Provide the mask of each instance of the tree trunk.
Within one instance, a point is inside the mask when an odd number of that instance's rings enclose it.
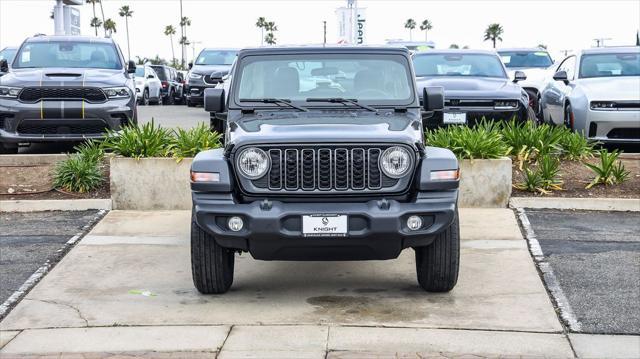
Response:
[[[412,41],[412,31],[413,30],[409,29],[410,37],[410,41]]]
[[[425,30],[425,42],[429,41],[428,40],[428,30]]]
[[[105,20],[103,6],[102,1],[100,1],[100,5],[102,20],[103,27],[104,33],[105,38],[107,35],[106,31],[107,31],[104,25],[105,24]]]
[[[172,64],[175,65],[176,63],[175,52],[174,45],[171,33],[170,35],[170,39],[172,51]]]
[[[493,47],[495,50],[496,46],[496,40],[494,37],[492,40],[493,44]]]
[[[95,5],[95,3],[92,3],[93,9],[93,18],[96,18]],[[95,33],[96,38],[98,36],[97,31],[97,27],[94,27]]]
[[[127,36],[127,44],[128,56],[128,60],[129,62],[131,58],[130,55],[130,46],[129,35],[128,22],[128,18],[129,17],[125,16],[125,20]]]
[[[264,44],[264,29],[265,28],[261,27],[261,46],[265,45]]]

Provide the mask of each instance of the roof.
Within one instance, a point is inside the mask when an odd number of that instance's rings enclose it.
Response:
[[[527,52],[548,52],[548,50],[544,48],[540,47],[535,47],[527,48],[521,47],[523,48],[500,48],[495,50],[499,53],[502,52],[520,52],[518,51]]]
[[[56,35],[37,35],[26,39],[25,42],[84,42],[103,43],[107,43],[111,44],[114,41],[110,38],[104,38],[92,36],[78,36]]]
[[[467,49],[466,49],[433,49],[435,50],[430,50],[418,52],[415,53],[414,56],[428,55],[433,54],[458,54],[462,55],[467,54],[473,54],[492,55],[496,56],[496,52],[492,50]]]
[[[614,53],[640,53],[640,47],[636,46],[623,46],[619,47],[603,47],[587,49],[582,50],[582,54],[591,54]]]
[[[361,45],[357,46],[349,45],[326,45],[328,46],[315,45],[305,46],[299,45],[293,46],[269,46],[241,49],[239,55],[246,54],[267,54],[290,53],[300,52],[301,53],[334,52],[335,53],[365,53],[378,52],[401,53],[409,53],[408,48],[401,46],[369,45]]]
[[[233,48],[215,47],[206,47],[201,50],[203,51],[238,51],[241,49],[237,48]]]

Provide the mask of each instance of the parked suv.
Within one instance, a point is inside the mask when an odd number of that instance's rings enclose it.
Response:
[[[162,85],[160,80],[154,69],[150,66],[145,64],[145,65],[136,67],[135,76],[136,94],[138,103],[143,105],[158,104],[162,101],[161,89]]]
[[[27,39],[20,47],[9,70],[7,60],[0,60],[0,71],[10,71],[0,78],[0,151],[4,153],[16,153],[19,143],[62,141],[77,141],[89,138],[102,138],[107,130],[118,130],[123,126],[136,121],[136,98],[133,74],[137,68],[131,60],[127,65],[120,49],[111,39],[75,36],[38,36]]]
[[[181,102],[183,91],[183,83],[179,80],[177,71],[175,68],[164,65],[151,65],[157,74],[161,82],[162,88],[161,86],[162,103],[168,105],[172,105]]]
[[[191,254],[193,281],[201,293],[225,293],[233,283],[235,252],[248,252],[257,260],[379,260],[396,258],[404,248],[414,248],[418,282],[423,289],[436,292],[449,291],[456,285],[459,264],[458,185],[458,162],[450,150],[426,146],[420,121],[443,107],[442,88],[428,88],[423,91],[425,107],[421,109],[409,53],[406,48],[368,47],[284,47],[240,50],[227,94],[223,88],[206,89],[204,109],[225,123],[225,148],[200,152],[191,165],[193,211],[191,233]]]
[[[212,88],[222,81],[223,77],[228,74],[239,50],[233,49],[218,49],[206,48],[199,53],[194,63],[190,63],[190,70],[186,80],[186,102],[189,107],[203,104],[203,93],[206,88]]]

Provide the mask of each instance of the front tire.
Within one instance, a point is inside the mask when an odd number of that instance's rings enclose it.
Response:
[[[571,104],[567,103],[565,107],[564,114],[564,120],[565,126],[571,130],[572,131],[574,131],[575,127],[574,128],[575,124],[574,113],[573,113]]]
[[[148,89],[144,89],[141,103],[142,105],[147,106],[149,105],[149,91]]]
[[[222,294],[228,291],[232,284],[234,275],[234,263],[235,259],[234,252],[217,244],[214,237],[200,228],[193,217],[191,227],[191,252],[192,276],[194,284],[198,291],[203,294]]]
[[[459,233],[459,223],[457,210],[456,209],[454,220],[449,228],[437,235],[434,241],[429,246],[418,247],[414,248],[415,252],[417,278],[419,284],[425,291],[432,292],[447,292],[453,289],[457,283],[459,268],[460,242]]]

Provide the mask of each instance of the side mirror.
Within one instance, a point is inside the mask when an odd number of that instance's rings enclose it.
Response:
[[[567,72],[563,70],[559,70],[561,71],[558,71],[553,75],[553,79],[556,81],[562,81],[566,84],[570,83],[569,82]]]
[[[136,65],[134,61],[130,60],[129,59],[127,70],[128,73],[131,74],[135,73],[136,69]]]
[[[431,112],[436,111],[440,111],[444,109],[444,91],[443,87],[424,87],[423,90],[423,110]]]
[[[0,59],[0,72],[5,72],[5,73],[9,71],[8,64],[7,60],[6,59],[2,59],[1,61]]]
[[[519,81],[523,81],[527,79],[527,77],[525,73],[521,71],[515,71],[514,76],[513,82],[516,83]]]
[[[204,92],[204,107],[205,111],[212,113],[221,113],[225,111],[225,105],[226,101],[225,98],[225,93],[224,89],[218,88],[207,88]]]
[[[193,66],[193,62],[189,62],[188,64],[188,68],[191,70]]]

